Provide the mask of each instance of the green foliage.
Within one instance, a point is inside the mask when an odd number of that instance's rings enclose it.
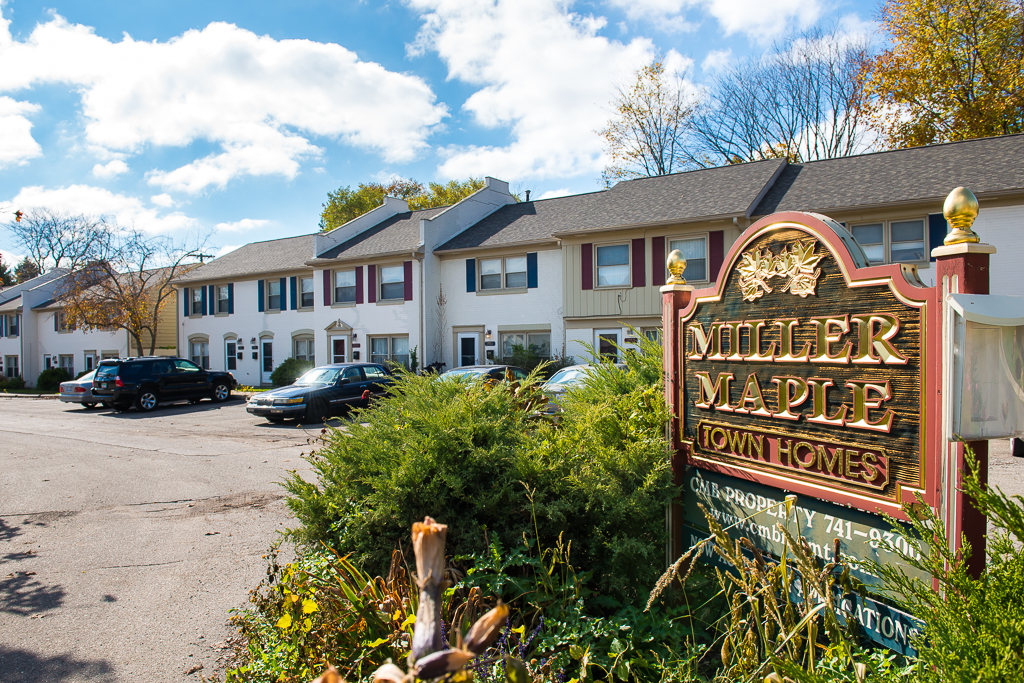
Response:
[[[41,372],[36,381],[36,388],[45,392],[56,392],[59,388],[60,383],[68,381],[72,378],[64,368],[51,368]]]
[[[510,365],[522,368],[529,373],[540,366],[540,375],[542,379],[548,379],[560,370],[574,364],[573,356],[553,356],[549,358],[541,357],[538,352],[539,348],[535,345],[525,346],[517,344],[512,346],[512,355],[504,357],[497,361],[500,364]]]
[[[14,391],[26,388],[25,387],[25,380],[20,375],[15,377],[7,378],[0,378],[0,389],[7,391]]]
[[[601,389],[603,375],[593,380],[592,401],[575,400],[557,427],[535,416],[535,385],[444,382],[432,376],[402,375],[373,409],[360,412],[343,431],[327,430],[323,447],[308,457],[316,479],[309,482],[296,473],[288,482],[289,504],[302,525],[292,533],[307,543],[325,542],[371,572],[385,571],[395,538],[402,538],[412,522],[429,515],[450,525],[448,549],[454,555],[481,553],[496,541],[503,547],[516,547],[526,537],[546,547],[572,543],[575,565],[592,575],[593,590],[602,593],[609,609],[619,604],[637,604],[657,577],[664,550],[664,507],[674,493],[663,433],[667,415],[660,385],[660,374],[617,371],[606,376],[613,386]],[[643,361],[652,365],[660,362],[660,347],[655,358]]]
[[[288,358],[275,368],[271,374],[271,383],[276,387],[289,385],[293,383],[296,379],[309,370],[313,368],[313,363],[293,358]]]
[[[26,257],[16,266],[14,274],[17,283],[22,283],[37,277],[42,274],[41,268],[36,263]]]
[[[426,188],[422,184],[414,180],[396,179],[387,184],[375,183],[362,183],[354,190],[347,186],[328,193],[328,200],[323,206],[320,223],[321,230],[332,230],[357,217],[381,205],[385,197],[389,196],[407,200],[411,211],[454,204],[485,186],[484,180],[476,178],[470,178],[465,181],[452,180],[445,184],[431,182]]]
[[[0,287],[7,287],[13,285],[15,282],[14,276],[9,267],[3,262],[2,258],[0,258]]]
[[[409,371],[416,374],[419,366],[418,350],[418,346],[414,346],[410,351]]]

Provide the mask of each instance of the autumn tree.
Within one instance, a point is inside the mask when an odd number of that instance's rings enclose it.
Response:
[[[194,261],[202,252],[203,240],[197,239],[191,248],[165,237],[152,237],[134,230],[114,230],[106,248],[99,258],[75,269],[61,281],[56,297],[62,302],[67,323],[70,327],[88,330],[101,329],[124,329],[130,336],[133,348],[147,349],[150,356],[155,353],[161,313],[167,305],[175,302],[174,278],[197,266]]]
[[[113,236],[111,226],[105,218],[50,210],[45,208],[25,211],[18,220],[7,222],[6,229],[13,237],[15,243],[27,253],[27,259],[42,269],[60,268],[75,269],[96,258],[106,251]]]
[[[1024,6],[1010,0],[888,0],[882,8],[881,22],[890,39],[891,47],[869,62],[866,72],[866,90],[871,99],[871,118],[888,145],[895,148],[1024,132]]]
[[[445,184],[433,182],[426,186],[414,180],[396,179],[386,184],[378,183],[362,183],[354,190],[347,186],[328,193],[328,201],[323,204],[320,225],[322,230],[331,230],[381,205],[385,197],[389,196],[407,200],[411,211],[453,204],[486,186],[482,179],[471,178],[465,181],[452,180]]]
[[[15,277],[8,266],[3,261],[2,256],[0,256],[0,287],[7,287],[13,285],[15,282]]]
[[[25,282],[41,275],[41,270],[35,262],[26,257],[15,267],[15,279],[18,284]]]
[[[613,116],[598,134],[604,139],[606,152],[611,161],[602,174],[607,186],[618,180],[667,174],[683,170],[691,160],[685,149],[689,123],[697,102],[695,90],[688,85],[682,73],[667,70],[663,59],[657,59],[637,70],[631,85],[619,89],[613,105]]]

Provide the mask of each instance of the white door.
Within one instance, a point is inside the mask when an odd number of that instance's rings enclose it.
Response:
[[[594,348],[597,352],[599,356],[609,358],[614,361],[618,361],[618,350],[616,345],[621,343],[621,329],[609,329],[607,330],[595,330],[595,335]]]
[[[271,374],[274,368],[273,353],[273,342],[269,339],[261,339],[261,384],[271,384]]]
[[[348,355],[347,351],[348,347],[348,336],[336,336],[331,338],[331,363],[344,363],[348,362]]]
[[[476,365],[480,365],[479,356],[479,333],[458,333],[457,338],[458,347],[457,350],[457,367]]]

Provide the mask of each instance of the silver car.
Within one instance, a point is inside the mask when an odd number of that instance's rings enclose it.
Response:
[[[582,383],[593,366],[584,364],[565,367],[558,371],[546,382],[541,386],[541,390],[547,395],[549,401],[543,412],[554,414],[561,411],[559,403],[566,391]],[[615,363],[614,365],[621,370],[626,370],[627,366],[623,363]]]
[[[60,401],[64,402],[81,404],[87,409],[95,408],[102,401],[93,395],[92,390],[92,382],[97,370],[93,370],[77,379],[61,383],[59,397]]]

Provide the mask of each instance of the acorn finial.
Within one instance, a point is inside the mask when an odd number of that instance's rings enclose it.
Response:
[[[944,203],[943,214],[952,229],[944,240],[944,245],[951,245],[965,243],[980,243],[980,238],[971,228],[979,212],[979,203],[972,191],[964,187],[958,187],[949,193]]]
[[[686,284],[683,274],[686,268],[687,262],[679,249],[674,249],[669,255],[667,259],[667,266],[670,276],[666,284],[671,285]]]

